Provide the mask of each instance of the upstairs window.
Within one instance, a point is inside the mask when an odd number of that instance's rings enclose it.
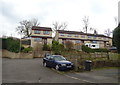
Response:
[[[94,35],[94,39],[97,39],[96,35],[95,37]]]
[[[88,38],[92,38],[92,36],[88,36]]]
[[[75,37],[79,37],[79,35],[75,35]]]
[[[68,33],[68,37],[71,37],[73,35],[69,34]]]
[[[49,35],[51,33],[48,31],[43,31],[43,34]]]
[[[61,33],[60,32],[60,36],[65,36],[65,34]]]
[[[40,34],[41,32],[42,31],[36,30],[34,30],[34,34]]]
[[[85,38],[85,35],[81,35],[81,38]]]

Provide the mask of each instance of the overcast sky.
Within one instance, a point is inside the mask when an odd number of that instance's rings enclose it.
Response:
[[[40,23],[40,26],[49,27],[53,27],[52,24],[53,22],[57,21],[61,23],[62,22],[67,22],[68,25],[67,30],[74,31],[82,31],[84,25],[83,24],[82,18],[85,16],[89,16],[89,27],[96,28],[99,34],[104,34],[104,30],[110,28],[112,31],[116,26],[114,18],[114,17],[118,17],[118,1],[120,0],[0,0],[0,13],[0,23],[2,27],[0,30],[0,37],[3,33],[3,35],[11,36],[10,35],[17,37],[19,37],[19,36],[16,31],[16,27],[18,26],[20,21],[25,20],[29,20],[33,18],[37,18]]]

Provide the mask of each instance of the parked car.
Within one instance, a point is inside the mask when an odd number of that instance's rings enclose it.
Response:
[[[73,69],[73,63],[67,60],[65,60],[67,59],[60,55],[51,55],[49,56],[45,56],[47,57],[43,58],[43,66],[48,67],[55,68],[57,70],[62,70]]]

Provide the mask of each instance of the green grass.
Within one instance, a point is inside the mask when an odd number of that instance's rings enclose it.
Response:
[[[120,67],[102,67],[100,68],[94,68],[91,70],[97,70],[108,69],[120,69]]]

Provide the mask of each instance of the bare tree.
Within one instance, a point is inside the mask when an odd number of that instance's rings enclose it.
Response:
[[[93,34],[97,35],[98,34],[97,29],[93,28],[90,28],[91,31],[93,31]]]
[[[109,28],[107,29],[106,29],[104,33],[106,36],[110,36],[112,32]]]
[[[84,26],[83,28],[85,31],[86,34],[88,30],[89,21],[89,17],[88,16],[84,16],[83,20]]]
[[[52,29],[55,34],[54,40],[55,39],[57,42],[58,38],[57,34],[58,30],[65,30],[67,27],[68,26],[66,22],[59,24],[59,22],[54,22],[53,24],[53,28]]]
[[[16,30],[19,34],[24,36],[25,37],[30,37],[31,33],[31,30],[32,26],[38,26],[39,24],[37,19],[34,19],[30,20],[26,20],[20,21],[20,26],[17,27]]]
[[[53,23],[53,31],[56,32],[58,30],[63,30],[67,28],[67,23],[66,22],[59,24],[60,23],[56,21],[56,22]]]

